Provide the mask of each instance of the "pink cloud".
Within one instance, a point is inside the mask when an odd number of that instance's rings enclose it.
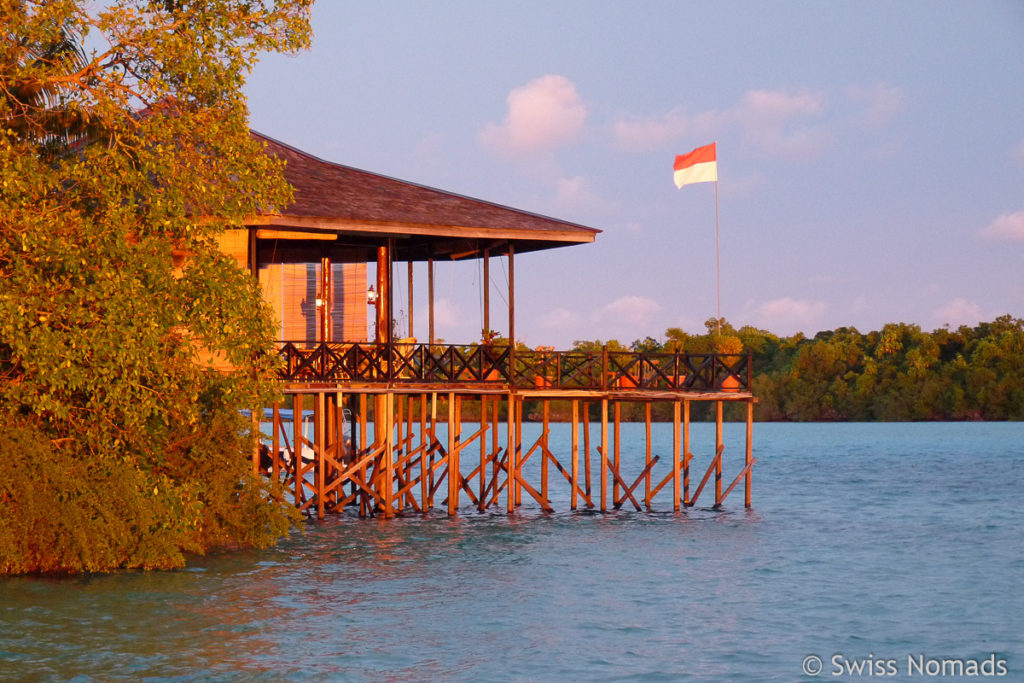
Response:
[[[581,132],[588,115],[587,107],[580,97],[574,84],[567,77],[552,74],[543,76],[511,91],[508,96],[506,116],[501,124],[490,123],[479,134],[480,143],[489,149],[506,154],[519,154],[553,149],[573,141]]]
[[[847,89],[847,95],[853,103],[861,108],[859,120],[863,125],[875,128],[886,125],[906,109],[905,95],[901,88],[883,83],[877,83],[871,86],[853,86]]]
[[[773,330],[804,330],[811,329],[819,324],[827,308],[822,301],[798,300],[787,296],[762,303],[755,308],[759,326]]]
[[[980,233],[985,238],[998,241],[1024,241],[1024,210],[1007,214],[1002,214],[995,219],[990,225],[983,229]]]
[[[936,310],[933,317],[939,325],[948,325],[955,327],[966,325],[972,326],[977,324],[985,317],[978,305],[958,297]]]

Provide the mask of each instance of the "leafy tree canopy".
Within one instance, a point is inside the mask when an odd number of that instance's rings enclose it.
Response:
[[[218,544],[266,544],[286,530],[288,514],[247,468],[252,435],[239,410],[259,405],[273,394],[270,316],[252,279],[218,251],[217,236],[225,229],[289,201],[289,192],[278,167],[249,135],[243,84],[261,51],[295,51],[308,45],[310,0],[3,0],[0,4],[0,438],[0,571],[68,571],[181,565],[184,551],[201,551]],[[214,371],[204,362],[213,355],[229,362],[232,371]],[[36,514],[48,499],[61,515]],[[57,546],[38,540],[53,537],[71,539]],[[37,457],[18,457],[29,443]]]

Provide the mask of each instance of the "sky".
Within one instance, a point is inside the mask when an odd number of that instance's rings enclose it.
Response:
[[[700,334],[717,311],[716,204],[722,316],[735,326],[752,325],[784,336],[852,326],[866,333],[893,321],[916,324],[926,331],[1024,314],[1024,4],[1021,0],[820,2],[539,0],[320,2],[312,10],[313,46],[297,56],[265,55],[246,84],[252,128],[324,159],[601,229],[594,244],[520,255],[515,262],[516,338],[532,346],[569,347],[576,340],[661,338],[669,326]],[[478,340],[482,322],[480,263],[470,262],[435,267],[436,336],[458,343]],[[676,188],[671,177],[674,156],[716,141],[719,181]],[[505,259],[491,264],[491,327],[507,333]],[[426,269],[419,263],[414,276],[414,335],[426,339]],[[406,308],[404,265],[396,289],[396,308]]]

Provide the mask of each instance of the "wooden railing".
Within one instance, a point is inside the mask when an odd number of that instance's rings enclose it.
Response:
[[[279,377],[287,382],[310,383],[483,386],[498,388],[609,391],[724,392],[750,392],[752,368],[751,355],[730,354],[653,353],[607,351],[538,351],[495,345],[459,345],[403,343],[381,344],[362,342],[282,342],[278,353],[284,362]]]

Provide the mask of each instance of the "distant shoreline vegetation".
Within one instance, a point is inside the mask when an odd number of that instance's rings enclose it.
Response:
[[[1024,320],[1005,315],[973,327],[942,328],[926,333],[917,325],[890,322],[880,330],[863,333],[850,326],[806,336],[802,332],[786,338],[747,325],[735,330],[726,320],[721,320],[721,334],[716,334],[717,320],[707,320],[705,334],[691,335],[678,328],[668,328],[662,341],[649,336],[626,345],[616,340],[575,341],[574,350],[628,350],[644,352],[753,353],[753,391],[756,398],[755,419],[759,421],[987,421],[1024,420]],[[692,403],[693,420],[712,419],[712,404]],[[644,420],[642,404],[624,405],[622,420]],[[653,417],[657,420],[671,420],[671,404],[654,404]],[[743,406],[726,404],[725,419],[742,419]],[[559,403],[569,403],[556,401],[551,404],[552,419],[562,419]]]

